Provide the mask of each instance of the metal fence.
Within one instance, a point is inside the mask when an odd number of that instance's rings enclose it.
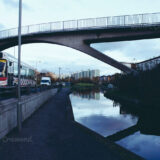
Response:
[[[9,86],[1,87],[0,85],[0,101],[6,99],[12,98],[16,98],[18,97],[17,86]],[[38,86],[34,87],[30,86],[25,86],[21,87],[21,94],[24,95],[28,95],[34,93],[42,92],[50,89],[57,88],[58,88],[58,86],[52,85],[50,86]]]
[[[34,34],[35,33],[55,32],[61,31],[80,30],[96,28],[98,29],[103,28],[116,28],[120,27],[137,26],[152,25],[156,25],[160,24],[160,13],[150,13],[146,14],[126,15],[125,16],[105,17],[97,18],[83,19],[77,20],[63,21],[46,23],[34,25],[30,25],[22,27],[22,35]],[[11,37],[16,37],[18,34],[18,28],[14,28],[12,29],[0,31],[0,39],[3,39]]]

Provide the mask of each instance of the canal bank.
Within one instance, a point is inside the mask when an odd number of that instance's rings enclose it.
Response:
[[[58,93],[48,102],[42,107],[34,114],[23,124],[23,128],[21,133],[18,133],[16,130],[7,135],[0,143],[0,158],[4,160],[12,159],[13,160],[53,160],[66,160],[77,159],[81,160],[83,159],[90,160],[88,159],[97,160],[104,160],[108,159],[115,160],[131,160],[131,154],[134,160],[137,159],[142,159],[132,153],[128,153],[129,157],[128,159],[126,155],[127,151],[121,155],[119,151],[115,152],[116,149],[108,142],[106,143],[103,138],[99,135],[95,136],[94,132],[91,131],[73,121],[74,119],[71,104],[69,97],[69,89],[63,89]]]

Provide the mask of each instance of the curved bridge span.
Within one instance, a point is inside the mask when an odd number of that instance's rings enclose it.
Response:
[[[130,40],[144,39],[155,38],[160,38],[160,13],[154,13],[152,14],[144,14],[130,15],[111,17],[94,18],[68,21],[56,22],[46,23],[34,25],[30,25],[22,27],[22,44],[35,43],[49,43],[61,45],[65,46],[81,51],[110,65],[116,68],[128,73],[133,71],[133,70],[124,65],[119,62],[96,50],[90,47],[90,44],[94,43],[105,42],[121,41]],[[18,45],[18,28],[14,28],[8,30],[0,31],[0,51]]]

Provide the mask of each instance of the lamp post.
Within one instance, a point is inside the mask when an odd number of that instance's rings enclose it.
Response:
[[[70,69],[71,68],[66,68],[66,69],[68,73],[69,83],[71,78],[72,73]]]
[[[17,122],[18,130],[21,131],[22,127],[22,118],[21,103],[21,87],[20,89],[21,85],[21,34],[22,18],[22,0],[19,0],[19,20],[18,35],[18,97],[17,112]]]
[[[61,67],[59,67],[59,81],[60,83],[61,73]]]

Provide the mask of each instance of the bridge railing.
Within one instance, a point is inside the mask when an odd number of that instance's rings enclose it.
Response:
[[[150,14],[146,14],[126,15],[122,16],[106,17],[96,18],[84,19],[67,21],[55,22],[46,23],[34,25],[31,25],[22,27],[22,35],[33,34],[43,32],[43,33],[48,32],[66,31],[73,30],[81,30],[85,29],[98,28],[98,29],[103,28],[111,28],[133,26],[133,27],[136,26],[153,25],[160,24],[160,13],[148,13]],[[18,35],[18,30],[17,28],[13,28],[8,30],[0,31],[0,39],[6,39],[4,38],[14,37]]]

